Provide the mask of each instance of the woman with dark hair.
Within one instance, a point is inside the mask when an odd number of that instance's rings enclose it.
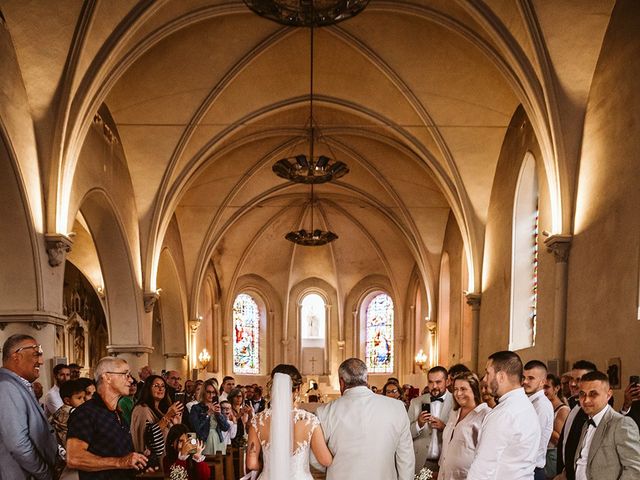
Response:
[[[178,424],[171,427],[168,433],[166,441],[167,450],[163,462],[163,470],[167,478],[184,478],[185,472],[188,480],[208,480],[210,477],[210,467],[204,462],[205,458],[202,453],[204,449],[204,443],[200,440],[189,438],[187,427],[183,424]]]
[[[255,471],[260,469],[259,454],[263,450],[264,468],[257,480],[313,480],[309,468],[310,449],[321,466],[329,466],[332,462],[332,456],[326,444],[319,420],[314,414],[297,408],[303,377],[294,365],[281,364],[273,368],[268,386],[271,398],[270,407],[258,414],[252,419],[249,429],[246,463],[247,469]]]
[[[148,424],[157,424],[161,431],[165,439],[171,426],[181,422],[181,418],[183,406],[180,402],[171,403],[167,395],[166,384],[165,380],[161,376],[153,375],[146,379],[139,399],[131,414],[131,433],[135,451],[140,452],[144,452],[149,445],[145,445],[145,431]]]
[[[205,444],[204,451],[205,454],[214,454],[218,451],[226,454],[226,447],[223,433],[230,429],[230,425],[226,418],[221,412],[221,408],[218,402],[218,392],[212,380],[208,380],[204,382],[198,403],[192,406],[189,415],[189,419],[198,438]]]
[[[228,394],[227,401],[231,404],[233,417],[237,425],[237,431],[231,443],[235,447],[242,447],[246,446],[248,426],[254,415],[254,411],[251,405],[246,405],[244,394],[241,389],[235,388]]]
[[[404,400],[404,392],[402,388],[399,384],[392,380],[393,381],[387,381],[384,385],[382,390],[382,394],[388,397],[396,399],[404,402],[407,408],[406,402]]]
[[[561,432],[568,416],[570,411],[570,407],[566,404],[562,390],[561,379],[557,376],[552,374],[548,374],[544,389],[545,396],[549,399],[552,404],[554,411],[554,421],[552,434],[547,448],[545,470],[545,475],[549,478],[555,477],[557,465],[557,444],[560,438]]]
[[[438,480],[451,480],[466,479],[469,468],[474,458],[478,442],[478,437],[483,420],[490,410],[486,403],[482,403],[480,388],[480,382],[477,376],[471,372],[462,372],[453,378],[453,388],[454,406],[442,435],[443,441],[442,451],[439,462],[440,468]]]

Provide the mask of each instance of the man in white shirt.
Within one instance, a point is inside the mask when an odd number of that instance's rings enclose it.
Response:
[[[417,474],[424,466],[435,472],[439,470],[438,462],[442,448],[442,434],[453,406],[453,396],[447,389],[448,372],[443,366],[437,366],[430,369],[427,374],[427,387],[429,392],[415,398],[411,402],[407,413],[409,418],[411,435],[412,435],[415,458],[415,469]]]
[[[523,367],[520,357],[516,353],[509,351],[502,351],[491,354],[486,366],[486,378],[491,394],[498,399],[498,404],[485,418],[480,432],[476,456],[468,472],[467,480],[529,480],[533,478],[540,439],[540,427],[535,410],[521,386]]]
[[[582,429],[579,443],[573,463],[575,470],[575,480],[597,479],[602,480],[628,480],[640,478],[640,437],[637,426],[633,420],[614,411],[607,403],[612,394],[607,375],[598,371],[593,371],[582,376],[579,385],[579,399],[581,407],[588,418]],[[566,472],[562,472],[556,479],[566,479]]]
[[[536,360],[531,360],[524,367],[524,375],[523,386],[524,390],[535,409],[540,424],[541,432],[540,440],[536,462],[534,480],[545,480],[546,478],[544,467],[546,463],[546,454],[549,441],[553,432],[554,414],[553,406],[544,393],[544,386],[546,381],[547,371],[547,367],[543,362]]]
[[[59,387],[65,382],[70,380],[70,370],[67,364],[57,364],[53,370],[53,375],[55,383],[53,387],[46,393],[44,404],[47,417],[52,416],[63,404],[59,391]]]
[[[230,376],[224,376],[221,386],[221,391],[219,397],[219,401],[227,400],[229,394],[235,387],[235,381],[234,377]]]

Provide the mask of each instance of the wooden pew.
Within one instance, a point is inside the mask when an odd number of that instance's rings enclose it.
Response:
[[[224,469],[224,457],[221,452],[218,452],[214,455],[206,455],[205,460],[210,468],[211,474],[211,480],[226,480]]]

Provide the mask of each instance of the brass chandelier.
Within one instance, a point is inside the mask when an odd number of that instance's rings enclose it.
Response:
[[[293,26],[315,27],[331,25],[352,17],[361,12],[368,4],[370,0],[244,0],[245,4],[253,11],[259,15],[284,25]]]

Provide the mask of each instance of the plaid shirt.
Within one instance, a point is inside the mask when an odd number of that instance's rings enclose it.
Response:
[[[128,424],[120,418],[119,412],[109,410],[99,395],[95,393],[92,398],[73,411],[69,418],[67,438],[76,438],[88,444],[88,451],[95,455],[103,457],[123,457],[134,451],[132,439]],[[99,472],[79,472],[80,480],[122,480],[135,478],[136,470],[106,470]]]

